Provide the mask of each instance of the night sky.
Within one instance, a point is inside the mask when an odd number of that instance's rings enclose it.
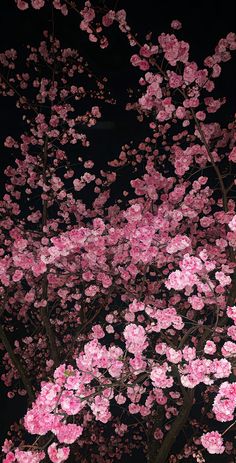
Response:
[[[107,159],[112,159],[118,155],[122,144],[131,140],[141,140],[147,129],[136,120],[135,112],[124,112],[123,108],[127,97],[126,89],[131,86],[138,87],[139,72],[130,65],[129,58],[134,52],[128,45],[126,38],[114,27],[107,31],[111,45],[107,50],[100,50],[97,45],[88,42],[87,35],[79,29],[80,18],[73,14],[63,18],[60,13],[55,13],[55,34],[61,42],[62,47],[78,48],[87,61],[94,72],[101,76],[106,75],[109,80],[109,88],[117,101],[116,105],[105,108],[102,122],[98,122],[97,127],[89,130],[88,137],[92,140],[91,151],[96,162],[103,168]],[[146,33],[153,31],[153,38],[162,32],[170,32],[170,24],[173,19],[181,20],[183,26],[179,36],[190,43],[191,48],[190,57],[200,65],[205,57],[212,52],[219,39],[231,31],[236,32],[236,2],[228,0],[208,1],[164,0],[127,1],[121,0],[116,3],[117,9],[126,8],[128,22],[141,41],[145,39]],[[25,12],[21,12],[16,8],[14,0],[1,0],[0,29],[0,53],[6,49],[13,48],[20,51],[29,43],[36,45],[42,37],[42,30],[51,30],[51,8],[45,8],[41,11],[37,12],[31,9]],[[9,151],[4,150],[3,141],[8,134],[16,138],[21,133],[23,126],[19,113],[15,107],[13,98],[0,98],[0,131],[1,161],[0,166],[1,184],[3,180],[3,170],[9,162]],[[234,56],[234,60],[224,64],[222,75],[218,80],[217,91],[219,96],[227,96],[228,104],[219,113],[219,118],[223,122],[235,113],[236,107],[236,60]],[[22,415],[25,405],[24,400],[15,399],[11,401],[6,401],[3,396],[4,388],[0,394],[0,408],[2,412],[0,442],[4,440],[6,430],[11,422]],[[112,7],[115,2],[108,1],[107,6]]]

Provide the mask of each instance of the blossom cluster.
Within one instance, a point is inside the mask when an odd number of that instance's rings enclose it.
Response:
[[[211,56],[206,57],[202,69],[191,59],[189,43],[177,37],[181,24],[177,19],[171,22],[172,33],[161,33],[156,39],[149,34],[141,44],[128,25],[125,11],[97,8],[88,0],[79,7],[80,29],[88,34],[89,40],[105,48],[110,44],[104,31],[116,23],[132,47],[130,62],[140,75],[138,97],[133,94],[125,109],[137,111],[138,121],[147,122],[148,135],[141,141],[124,143],[118,156],[98,173],[95,156],[91,159],[88,133],[101,117],[103,104],[113,103],[106,78],[93,79],[87,64],[77,50],[61,47],[60,41],[45,31],[38,47],[29,45],[24,70],[17,71],[19,54],[12,49],[0,54],[0,96],[13,97],[22,114],[25,130],[18,138],[7,135],[4,145],[16,158],[5,170],[6,184],[0,203],[0,273],[2,374],[1,378],[8,390],[8,397],[29,395],[31,403],[23,420],[25,430],[35,437],[35,443],[29,447],[17,428],[12,427],[11,438],[3,444],[4,463],[38,463],[48,457],[52,463],[61,463],[69,459],[72,451],[78,461],[111,463],[136,448],[148,449],[143,430],[150,436],[150,443],[162,451],[169,431],[177,426],[179,417],[186,413],[191,436],[177,456],[169,456],[172,463],[195,454],[199,463],[203,461],[201,446],[211,454],[232,453],[232,445],[217,431],[212,431],[212,417],[223,423],[233,420],[236,406],[236,389],[232,377],[235,372],[236,340],[235,274],[236,218],[234,197],[236,148],[235,122],[222,127],[214,117],[227,100],[214,94],[215,82],[236,46],[236,36],[233,32],[220,40]],[[37,11],[47,5],[47,0],[15,0],[22,12],[31,6]],[[65,16],[77,8],[73,2],[53,0],[51,5]],[[190,408],[199,401],[204,423],[190,414]],[[119,177],[130,179],[123,191],[119,190]],[[113,184],[117,185],[117,198],[113,198]],[[24,334],[19,335],[19,322]]]

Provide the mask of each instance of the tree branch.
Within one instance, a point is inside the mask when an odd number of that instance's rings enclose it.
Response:
[[[54,363],[54,367],[56,367],[59,365],[60,361],[57,348],[55,336],[51,326],[50,320],[48,314],[48,307],[47,305],[44,307],[42,307],[41,312],[42,319],[49,345],[51,356]],[[48,288],[47,273],[45,273],[43,277],[42,290],[42,298],[47,301]]]
[[[9,341],[5,332],[2,326],[0,324],[0,337],[5,348],[10,358],[12,363],[18,372],[19,374],[25,389],[27,392],[30,402],[34,402],[34,393],[31,384],[30,380],[27,375],[22,364],[21,363],[18,357],[14,352]]]
[[[165,463],[177,437],[182,430],[188,418],[193,404],[194,394],[194,390],[189,391],[185,390],[184,396],[184,400],[182,408],[180,412],[173,423],[170,430],[165,437],[158,452],[155,457],[151,463]]]
[[[55,367],[59,366],[60,361],[57,349],[56,341],[54,333],[51,326],[50,319],[48,315],[48,304],[44,307],[42,307],[41,313],[42,319],[49,345],[51,356]],[[46,174],[48,151],[48,138],[46,134],[43,153],[43,183],[46,184]],[[47,301],[48,297],[48,285],[47,272],[44,273],[42,280],[42,299]],[[47,200],[43,200],[42,228],[43,233],[44,232],[44,228],[47,224]]]

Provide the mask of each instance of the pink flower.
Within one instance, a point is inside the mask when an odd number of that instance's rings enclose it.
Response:
[[[115,427],[115,431],[119,436],[123,437],[123,436],[128,429],[128,426],[126,424],[120,423],[122,424],[117,424]]]
[[[85,293],[86,296],[88,296],[92,297],[96,295],[99,289],[98,287],[94,285],[90,285],[90,286],[86,288]]]
[[[9,452],[13,444],[13,442],[11,440],[7,439],[5,439],[2,446],[2,451],[5,453]]]
[[[107,423],[111,417],[111,413],[109,411],[109,405],[110,403],[108,399],[104,397],[96,396],[92,404],[90,405],[94,415],[95,415],[95,418],[103,423]]]
[[[139,413],[140,409],[140,405],[139,404],[131,403],[128,408],[129,408],[129,410],[130,414],[134,414]]]
[[[16,143],[14,139],[10,136],[6,137],[6,138],[4,142],[4,146],[8,148],[10,148],[15,147],[13,146],[17,144]]]
[[[214,342],[209,340],[208,340],[205,345],[204,350],[205,353],[211,355],[213,355],[216,351],[216,346]]]
[[[233,319],[235,324],[236,324],[236,306],[232,306],[234,307],[227,307],[227,313],[228,317],[232,318]]]
[[[157,364],[154,367],[151,372],[150,377],[152,381],[154,386],[160,388],[168,388],[172,387],[173,383],[173,378],[171,377],[167,377],[167,373],[169,369],[167,363],[162,364],[164,365]]]
[[[35,9],[41,9],[45,4],[45,0],[31,0],[32,6]]]
[[[16,0],[17,6],[20,10],[24,11],[24,10],[28,9],[29,6],[27,2],[23,0]]]
[[[206,115],[204,111],[197,111],[196,114],[197,119],[201,121],[204,121],[206,117]]]
[[[115,11],[111,10],[107,12],[107,14],[102,17],[102,22],[103,26],[108,27],[109,27],[113,24],[115,17]]]
[[[210,454],[221,454],[224,452],[225,448],[223,444],[223,440],[220,433],[216,431],[212,431],[202,435],[201,438],[201,442],[203,446],[204,447],[205,447]]]
[[[124,337],[126,341],[126,347],[128,351],[134,354],[138,354],[142,352],[148,345],[146,338],[146,334],[144,329],[143,326],[134,324],[131,324],[127,325],[124,331]]]
[[[221,349],[223,356],[227,358],[230,357],[235,357],[236,355],[236,343],[235,343],[231,341],[228,341],[224,343],[222,349]]]
[[[129,304],[129,310],[131,313],[140,312],[138,311],[143,311],[145,308],[145,306],[143,302],[139,302],[135,298],[131,304]]]
[[[39,262],[41,261],[34,263],[32,266],[32,271],[34,275],[35,276],[37,277],[44,273],[47,269],[47,268],[44,262]]]
[[[116,402],[120,405],[124,404],[126,402],[126,398],[121,394],[119,394],[115,396],[115,398]]]
[[[53,0],[53,4],[54,8],[60,10],[63,15],[66,16],[68,14],[68,10],[66,5],[61,5],[61,0]]]
[[[176,88],[180,87],[183,83],[183,79],[181,75],[178,74],[173,71],[167,71],[167,72],[169,79],[169,84],[171,88]]]
[[[15,450],[15,455],[17,463],[38,463],[44,459],[46,453],[42,452],[22,451],[18,449]]]
[[[177,30],[181,29],[182,25],[180,21],[178,20],[172,20],[171,24],[171,28]]]
[[[219,359],[215,358],[216,359],[212,360],[211,371],[214,375],[216,378],[220,378],[229,377],[231,373],[231,368],[232,370],[231,364],[227,359],[223,358]]]
[[[217,420],[223,422],[229,421],[233,420],[234,416],[234,412],[236,405],[236,383],[223,382],[220,386],[218,393],[214,400],[213,408],[213,412],[214,412]]]
[[[225,286],[230,285],[231,281],[231,278],[228,276],[224,274],[226,273],[222,272],[217,272],[215,273],[215,277],[220,283],[220,285],[224,287]]]
[[[178,41],[175,35],[173,34],[166,34],[162,33],[158,38],[160,44],[164,52],[165,59],[173,66],[177,66],[176,65],[178,61],[185,63],[188,61],[189,49],[189,44],[183,41]]]
[[[145,362],[140,354],[137,354],[134,358],[130,359],[129,364],[130,362],[131,367],[135,370],[139,372],[144,371],[147,365],[146,360]]]
[[[235,342],[236,340],[236,326],[234,325],[232,326],[231,326],[227,329],[227,333],[229,337],[231,337]]]
[[[184,346],[183,353],[183,357],[185,360],[190,362],[196,358],[196,349],[193,347],[186,346],[185,348]]]
[[[166,249],[166,250],[169,254],[173,254],[179,251],[181,251],[185,249],[185,248],[189,248],[191,245],[191,241],[189,237],[182,235],[176,235],[175,237],[171,239]]]
[[[130,61],[133,66],[139,66],[140,61],[141,63],[141,57],[140,59],[139,55],[135,54],[136,55],[132,55]]]
[[[203,309],[204,307],[204,303],[202,299],[202,298],[199,297],[194,295],[194,296],[189,297],[188,300],[190,303],[193,309],[197,311],[198,309],[198,311]]]
[[[186,270],[184,271],[176,270],[169,275],[168,279],[165,284],[168,290],[172,288],[176,290],[181,290],[183,289],[187,287],[185,286],[192,286],[198,282],[197,278],[193,272],[194,271],[190,271]]]
[[[21,280],[23,276],[23,272],[20,270],[16,270],[14,273],[12,278],[14,282],[17,282]]]
[[[162,440],[162,439],[164,435],[161,429],[159,428],[157,428],[154,433],[154,438],[157,440]]]
[[[48,454],[50,459],[52,463],[61,463],[67,460],[69,456],[70,450],[68,447],[62,447],[58,448],[56,443],[52,443],[48,448]]]
[[[7,453],[6,457],[4,458],[3,459],[3,463],[11,463],[15,462],[15,457],[14,453],[10,451],[11,452]]]
[[[105,335],[105,333],[103,329],[100,324],[99,326],[98,323],[96,326],[95,324],[92,328],[93,333],[92,334],[93,338],[98,339],[100,339],[104,337]]]
[[[82,181],[78,179],[74,179],[73,182],[74,187],[75,191],[79,191],[83,189],[85,185],[86,184]]]
[[[235,232],[236,230],[236,215],[234,215],[234,216],[229,223],[229,225],[228,223],[230,229]]]
[[[189,84],[190,83],[194,82],[197,76],[197,64],[194,62],[190,63],[187,63],[184,69],[183,78],[185,82]]]
[[[77,397],[76,397],[72,391],[63,391],[61,396],[60,403],[62,410],[66,412],[69,415],[77,415],[84,406],[84,402],[83,402]],[[77,388],[79,384],[79,379],[77,374],[70,376],[67,379],[66,384],[68,387],[75,388],[74,384],[75,384]],[[65,379],[65,373],[64,375],[64,381]]]
[[[166,351],[166,356],[168,361],[172,363],[176,364],[180,363],[182,359],[182,355],[181,351],[173,349],[173,348],[168,347]]]
[[[184,107],[179,106],[179,108],[178,106],[175,112],[177,118],[180,119],[184,119],[184,118],[186,115],[186,111]]]
[[[71,444],[73,443],[81,436],[83,429],[82,427],[75,424],[64,424],[60,423],[54,432],[56,435],[60,443]]]
[[[139,54],[140,52],[140,56],[142,56],[148,58],[154,54],[156,54],[158,51],[158,46],[154,46],[150,47],[148,44],[144,44],[140,49]]]
[[[229,155],[229,160],[232,162],[236,163],[236,147],[234,147],[231,151]]]

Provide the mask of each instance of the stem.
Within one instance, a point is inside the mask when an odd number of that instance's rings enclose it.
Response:
[[[56,341],[54,333],[51,326],[50,319],[48,315],[48,304],[44,307],[42,307],[41,314],[43,323],[48,341],[52,359],[55,367],[59,365],[60,361],[57,349]],[[43,183],[46,184],[46,169],[47,165],[48,145],[48,139],[46,134],[43,155]],[[48,287],[47,272],[44,273],[42,280],[42,299],[47,301],[48,297]],[[47,224],[47,200],[43,200],[42,226],[42,231]]]
[[[184,401],[183,406],[179,414],[174,421],[169,432],[167,434],[163,441],[159,450],[152,463],[165,463],[172,448],[179,434],[182,430],[189,416],[193,403],[194,393],[194,389],[189,392],[185,391],[184,397]]]
[[[38,114],[38,113],[36,109],[30,104],[26,98],[27,97],[22,96],[19,92],[9,81],[1,72],[0,74],[0,79],[2,79],[9,88],[14,91],[14,93],[18,96],[20,100],[24,99],[24,103],[27,104],[28,108],[32,110],[37,116]]]
[[[43,323],[48,341],[52,359],[56,368],[59,365],[60,361],[58,354],[55,336],[51,326],[50,320],[48,314],[48,306],[44,306],[46,307],[42,307],[41,314]],[[48,291],[48,287],[47,274],[46,272],[43,277],[42,288],[42,299],[47,300]]]
[[[205,137],[204,132],[203,132],[199,122],[196,117],[194,110],[191,107],[191,113],[200,135],[202,143],[203,143],[206,149],[212,165],[216,173],[217,177],[219,181],[222,194],[223,203],[224,211],[226,212],[228,211],[227,198],[227,191],[225,187],[221,173],[219,168],[216,164],[213,157],[208,144]]]
[[[5,332],[2,326],[0,324],[0,337],[5,348],[10,358],[12,363],[17,370],[19,374],[25,389],[27,391],[29,399],[31,403],[34,401],[34,393],[31,384],[30,380],[27,375],[21,362],[14,352],[9,341]]]
[[[222,437],[226,432],[227,434],[228,430],[232,428],[236,423],[236,421],[234,421],[231,425],[226,428],[226,430],[222,433]]]

